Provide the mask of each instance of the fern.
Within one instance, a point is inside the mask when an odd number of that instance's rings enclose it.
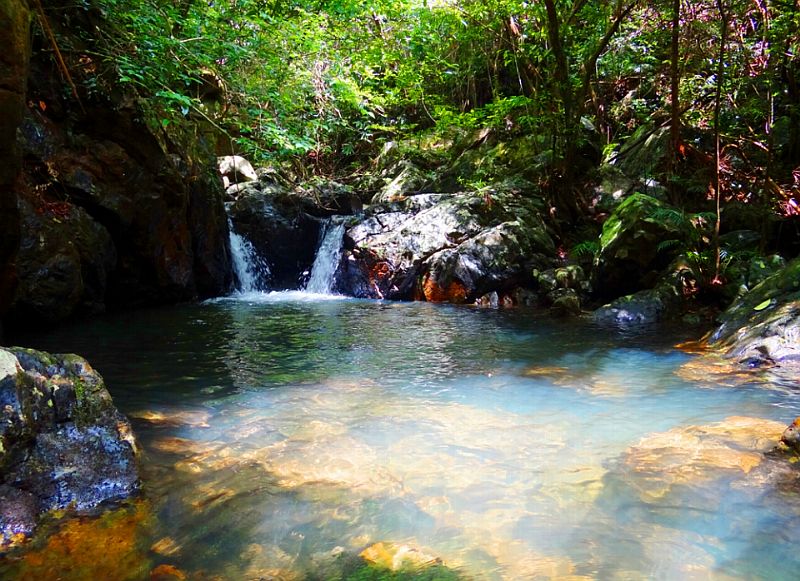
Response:
[[[684,243],[680,240],[676,239],[670,239],[660,242],[657,246],[657,252],[661,253],[661,252],[674,249],[680,249],[684,247]]]
[[[573,246],[569,253],[572,258],[576,260],[593,258],[599,250],[600,246],[598,240],[588,240],[577,243],[575,246]]]

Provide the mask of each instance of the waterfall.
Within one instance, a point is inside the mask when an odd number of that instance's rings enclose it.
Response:
[[[232,220],[228,219],[232,263],[237,282],[237,290],[241,293],[257,292],[266,290],[266,283],[270,276],[270,272],[267,262],[259,256],[250,242],[234,231]]]
[[[324,223],[321,233],[321,240],[305,291],[311,293],[328,295],[332,293],[334,278],[340,262],[342,253],[342,247],[345,229],[344,225],[329,221]]]

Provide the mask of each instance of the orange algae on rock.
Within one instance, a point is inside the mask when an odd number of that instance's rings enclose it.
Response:
[[[175,581],[177,580],[182,581],[187,580],[187,576],[184,572],[172,565],[166,564],[161,564],[152,570],[150,574],[150,581]]]
[[[422,288],[423,295],[428,302],[445,302],[459,304],[466,302],[468,293],[464,285],[460,281],[455,280],[443,287],[436,282],[430,274],[424,277]]]
[[[144,502],[137,502],[132,505],[109,512],[99,517],[80,517],[65,521],[55,533],[50,536],[41,548],[22,554],[14,573],[14,578],[20,580],[58,579],[62,580],[109,579],[121,580],[146,578],[152,565],[149,559],[143,533],[149,524],[151,515],[149,505]]]

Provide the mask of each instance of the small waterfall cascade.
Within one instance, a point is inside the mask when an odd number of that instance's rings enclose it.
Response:
[[[342,255],[342,250],[345,228],[344,224],[339,223],[329,220],[322,225],[321,240],[306,288],[307,293],[332,295],[335,274],[338,268]]]
[[[230,236],[230,246],[232,263],[237,282],[237,291],[241,293],[247,293],[264,291],[270,276],[270,271],[266,260],[260,257],[250,242],[242,236],[236,233],[229,217],[228,222]]]

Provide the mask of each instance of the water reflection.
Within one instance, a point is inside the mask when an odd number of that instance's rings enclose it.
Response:
[[[175,566],[199,578],[326,578],[345,554],[401,554],[434,555],[467,576],[480,579],[559,578],[794,578],[800,505],[787,491],[797,485],[792,472],[765,454],[783,423],[800,413],[797,394],[739,380],[734,389],[690,368],[694,357],[670,348],[679,337],[640,335],[617,336],[582,323],[557,324],[524,311],[481,311],[458,307],[342,300],[311,301],[287,294],[258,296],[101,319],[23,341],[43,349],[76,351],[88,357],[105,376],[117,404],[132,417],[144,450],[146,493],[156,517],[145,533],[153,565]]]

